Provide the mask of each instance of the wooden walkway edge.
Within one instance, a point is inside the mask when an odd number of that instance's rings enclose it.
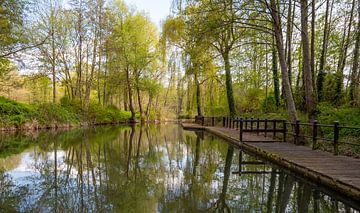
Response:
[[[240,143],[238,130],[220,127],[204,126],[191,123],[183,123],[182,126],[185,130],[203,130],[217,136],[238,147],[262,157],[285,168],[313,181],[313,182],[322,184],[350,198],[360,202],[360,159],[342,156],[336,156],[330,153],[318,150],[312,150],[311,148],[304,146],[298,146],[290,143],[282,142],[271,142],[271,139],[260,135],[252,134],[248,134],[244,136],[248,142],[244,142]]]

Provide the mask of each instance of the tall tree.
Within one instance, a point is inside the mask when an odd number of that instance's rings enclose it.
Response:
[[[282,75],[282,82],[285,95],[285,98],[288,110],[289,117],[292,122],[294,122],[297,120],[297,116],[295,104],[292,93],[289,79],[287,66],[285,58],[284,45],[282,33],[282,28],[279,10],[277,9],[279,8],[277,2],[274,0],[270,0],[270,4],[266,3],[271,15],[274,35],[275,35],[275,39],[276,43],[277,51],[279,57],[280,67]]]
[[[336,77],[335,82],[336,82],[335,89],[335,93],[333,102],[336,104],[339,104],[342,98],[343,89],[344,73],[344,69],[346,64],[347,54],[348,49],[350,44],[350,37],[353,21],[353,17],[356,0],[353,0],[351,6],[349,21],[347,27],[345,23],[344,30],[340,51],[337,69],[335,76]]]
[[[323,92],[323,86],[325,78],[325,72],[324,67],[325,69],[326,58],[329,40],[330,28],[329,14],[330,8],[330,0],[326,0],[325,18],[324,25],[323,35],[322,42],[321,57],[320,55],[319,69],[317,77],[317,100],[320,102],[322,100]],[[332,3],[331,6],[332,8]]]
[[[358,83],[359,70],[358,72],[359,66],[359,60],[360,40],[360,1],[358,1],[358,21],[356,30],[355,43],[354,51],[353,56],[353,62],[352,67],[350,80],[349,97],[351,104],[353,105],[355,104],[356,90],[358,87]]]
[[[309,46],[308,25],[308,1],[306,0],[301,0],[301,35],[302,47],[303,55],[302,53],[303,67],[304,85],[306,106],[307,112],[309,116],[309,119],[314,119],[315,113],[315,104],[313,86],[313,77],[311,65],[310,51]]]

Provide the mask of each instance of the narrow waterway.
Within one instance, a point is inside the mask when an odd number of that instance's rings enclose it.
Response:
[[[1,133],[0,138],[0,212],[142,212],[344,212],[359,212],[355,203],[343,196],[308,181],[263,160],[234,148],[222,140],[202,132],[184,131],[179,125],[173,124],[166,125],[126,126],[110,126],[64,131],[48,131],[25,133]]]

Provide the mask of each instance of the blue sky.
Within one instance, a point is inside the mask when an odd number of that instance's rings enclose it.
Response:
[[[161,26],[160,23],[161,20],[164,20],[169,13],[171,2],[173,0],[125,0],[125,2],[129,5],[134,5],[139,10],[145,11],[151,18],[154,23],[159,27]]]

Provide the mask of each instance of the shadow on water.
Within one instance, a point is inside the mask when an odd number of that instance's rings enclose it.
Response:
[[[316,212],[359,212],[354,209],[358,207],[342,196],[304,180],[276,166],[263,161],[255,156],[243,152],[212,136],[199,132],[184,131],[177,125],[147,125],[143,126],[113,126],[63,131],[50,131],[31,133],[14,133],[0,136],[0,210],[7,212],[19,211],[26,212],[192,212]]]

